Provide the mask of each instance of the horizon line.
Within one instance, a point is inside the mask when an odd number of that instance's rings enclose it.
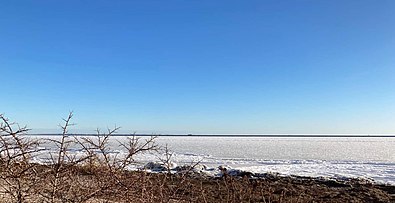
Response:
[[[214,133],[184,134],[158,134],[150,133],[152,134],[144,133],[116,133],[111,136],[169,136],[173,136],[204,137],[395,137],[395,134],[319,134],[321,133],[313,134],[299,134],[301,133],[295,134],[255,134],[251,133],[243,134],[227,134],[217,133],[219,134]],[[94,136],[99,135],[96,133],[67,133],[66,136]],[[36,135],[51,136],[55,136],[62,135],[62,133],[29,133],[25,135]],[[100,133],[101,135],[106,133]]]

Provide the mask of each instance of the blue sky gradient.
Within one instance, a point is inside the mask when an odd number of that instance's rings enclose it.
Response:
[[[91,132],[98,127],[104,128],[116,125],[123,127],[121,132],[156,133],[356,133],[370,134],[395,133],[395,1],[390,0],[318,1],[305,0],[279,1],[55,1],[32,1],[4,1],[0,3],[0,72],[2,95],[0,102],[0,111],[9,117],[38,131],[52,132],[71,109],[75,114],[75,129],[84,132]]]

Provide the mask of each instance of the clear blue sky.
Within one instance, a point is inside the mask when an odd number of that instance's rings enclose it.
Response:
[[[395,133],[395,0],[352,0],[228,1],[100,1],[43,1],[32,0],[28,1],[1,1],[0,6],[0,68],[1,88],[0,111],[12,119],[31,128],[42,131],[56,129],[61,120],[72,109],[75,114],[76,130],[91,132],[98,127],[122,126],[123,132],[158,133]]]

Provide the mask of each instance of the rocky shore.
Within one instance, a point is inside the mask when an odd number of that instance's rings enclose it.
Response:
[[[190,191],[182,193],[177,199],[173,199],[174,202],[200,202],[201,199],[205,202],[384,202],[395,202],[395,185],[390,185],[378,184],[370,180],[365,179],[347,178],[337,179],[333,178],[292,176],[285,176],[275,173],[270,173],[258,174],[237,170],[230,170],[220,166],[221,175],[213,177],[195,170],[191,170],[187,167],[179,167],[186,170],[180,170],[176,173],[171,175],[172,185],[178,185],[187,182],[190,184]],[[166,174],[157,174],[159,176]],[[183,178],[187,177],[187,181]],[[194,194],[200,192],[202,194]]]
[[[340,179],[304,177],[300,176],[285,176],[275,173],[268,173],[258,174],[237,170],[230,170],[223,167],[219,167],[220,174],[216,176],[209,175],[197,167],[184,166],[178,167],[176,171],[164,170],[150,173],[146,170],[134,171],[113,171],[101,166],[67,166],[67,172],[60,174],[58,189],[53,195],[57,199],[53,202],[106,203],[147,202],[235,202],[291,203],[324,202],[363,202],[382,203],[395,202],[395,185],[388,185],[378,184],[366,179],[358,179],[346,178]],[[28,176],[18,180],[11,177],[1,180],[0,202],[15,202],[15,196],[20,190],[24,195],[21,202],[46,202],[49,198],[48,194],[52,194],[53,188],[51,184],[55,180],[49,175],[50,171],[47,165],[37,165],[35,168],[36,172],[34,176]],[[19,189],[10,184],[10,180],[25,186]]]

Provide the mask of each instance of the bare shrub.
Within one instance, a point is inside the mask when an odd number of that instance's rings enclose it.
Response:
[[[162,163],[164,166],[166,170],[167,174],[171,174],[171,169],[173,164],[172,162],[172,158],[173,154],[168,147],[167,143],[164,148],[164,158],[159,157],[159,159]]]
[[[128,137],[126,143],[118,142],[120,147],[124,149],[126,152],[126,156],[125,156],[121,158],[119,163],[120,163],[119,167],[120,170],[124,170],[127,167],[136,163],[135,161],[135,157],[136,155],[148,152],[154,152],[158,150],[159,150],[159,146],[156,144],[155,139],[158,137],[154,136],[150,136],[149,138],[142,141],[140,137],[136,137],[134,134],[132,137]]]
[[[38,147],[40,143],[39,140],[34,139],[30,139],[25,136],[29,130],[26,126],[22,127],[13,122],[11,122],[4,115],[0,114],[0,176],[1,182],[0,184],[2,188],[1,193],[5,194],[13,202],[22,202],[31,196],[31,190],[39,180],[36,178],[36,164],[32,164],[31,160],[40,150]]]
[[[114,199],[136,200],[136,197],[143,197],[150,202],[154,196],[154,186],[146,183],[147,177],[146,172],[136,173],[128,171],[129,167],[137,164],[135,158],[138,154],[157,151],[160,147],[155,143],[156,136],[143,139],[134,135],[127,138],[125,142],[115,141],[120,149],[126,153],[120,154],[114,152],[109,141],[119,128],[109,129],[104,134],[97,130],[97,135],[93,137],[80,137],[68,135],[68,128],[74,125],[71,121],[73,116],[71,111],[67,118],[63,120],[61,137],[43,140],[29,138],[26,133],[30,130],[9,121],[6,117],[0,114],[0,170],[1,188],[0,192],[2,202],[83,202],[98,200],[108,201]],[[49,156],[49,162],[45,164],[35,164],[33,158],[44,149],[39,146],[43,143],[49,144],[53,146],[51,151],[45,151]],[[71,149],[80,153],[70,153]],[[142,196],[135,193],[141,190]]]
[[[84,202],[102,196],[112,195],[117,190],[127,191],[130,187],[125,184],[124,175],[128,166],[135,164],[135,156],[142,153],[154,151],[159,149],[155,142],[155,137],[153,136],[143,141],[136,136],[128,137],[126,142],[118,142],[119,146],[125,153],[122,155],[115,153],[110,144],[113,134],[119,130],[119,126],[112,129],[108,129],[106,133],[102,133],[98,129],[96,136],[81,137],[68,135],[68,128],[74,124],[70,123],[73,116],[72,111],[65,120],[63,118],[64,124],[61,125],[62,133],[60,139],[49,139],[48,141],[54,144],[56,147],[55,153],[50,153],[51,161],[46,172],[46,183],[49,183],[40,193],[44,200],[50,202]],[[69,152],[72,147],[74,151],[80,152],[78,156]]]

